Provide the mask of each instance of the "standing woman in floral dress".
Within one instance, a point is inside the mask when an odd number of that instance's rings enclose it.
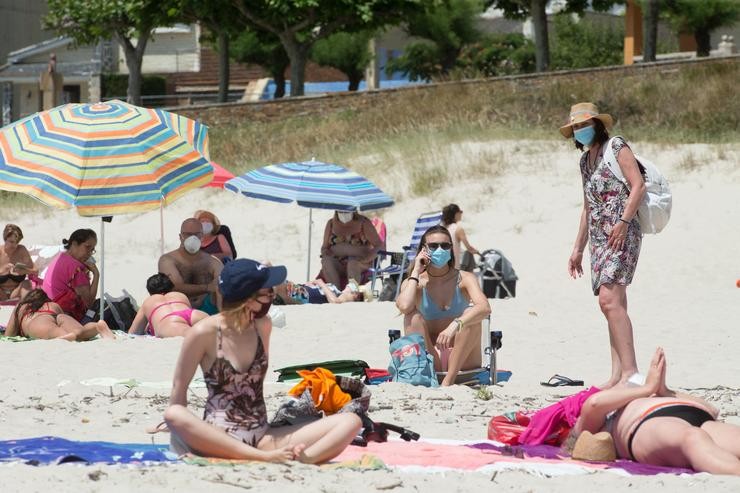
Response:
[[[569,123],[559,129],[565,138],[573,138],[576,147],[583,152],[580,163],[584,192],[584,203],[574,248],[568,262],[568,271],[572,279],[583,275],[582,262],[583,252],[588,242],[590,247],[592,290],[598,298],[601,310],[607,320],[611,351],[612,369],[610,379],[600,388],[606,388],[632,380],[636,383],[641,383],[636,362],[632,323],[627,311],[627,287],[632,281],[637,264],[641,246],[642,234],[637,216],[637,212],[646,190],[640,167],[627,143],[620,136],[610,140],[608,132],[614,122],[609,114],[601,114],[593,103],[578,103],[571,107]],[[621,171],[628,183],[629,188],[613,174],[604,158],[604,149],[609,143],[612,147]]]

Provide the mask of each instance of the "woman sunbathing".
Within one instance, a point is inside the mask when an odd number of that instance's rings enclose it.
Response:
[[[42,289],[35,289],[30,291],[16,307],[12,314],[5,332],[5,336],[18,336],[36,339],[63,339],[73,341],[81,341],[88,340],[99,334],[102,338],[111,339],[116,339],[105,321],[90,322],[83,325],[72,317],[65,314],[59,305],[51,301]]]
[[[0,250],[0,301],[11,299],[21,299],[32,289],[31,284],[26,277],[30,274],[36,274],[31,257],[27,249],[20,243],[23,238],[22,230],[15,224],[7,224],[3,231],[3,246]]]
[[[344,290],[340,291],[335,285],[324,282],[321,278],[304,284],[288,282],[283,283],[275,287],[276,296],[286,305],[307,304],[324,304],[328,303],[337,304],[348,302],[364,301],[366,293],[360,292],[360,288],[354,280],[350,280]]]
[[[223,304],[221,313],[206,318],[186,333],[175,371],[169,406],[163,415],[172,435],[172,449],[179,453],[193,452],[199,455],[232,459],[244,459],[280,462],[295,460],[307,463],[319,463],[327,461],[338,455],[353,439],[361,427],[361,420],[355,413],[335,414],[308,424],[269,428],[263,388],[268,362],[271,321],[267,314],[274,298],[273,287],[284,282],[286,277],[285,267],[263,265],[249,259],[237,259],[225,265],[218,282]],[[198,366],[202,369],[208,392],[204,416],[202,420],[187,410],[187,390]]]
[[[572,432],[571,441],[584,431],[595,433],[605,430],[612,434],[618,457],[654,465],[691,468],[698,471],[720,474],[740,475],[740,426],[717,421],[719,410],[701,398],[672,391],[665,385],[666,360],[662,348],[658,348],[655,353],[644,386],[616,386],[594,394],[585,401]]]
[[[209,315],[205,312],[192,308],[189,299],[185,294],[173,291],[174,285],[170,278],[164,274],[160,273],[150,277],[147,282],[147,289],[150,295],[142,304],[136,315],[128,332],[132,334],[147,334],[161,338],[168,337],[183,336],[195,324]]]

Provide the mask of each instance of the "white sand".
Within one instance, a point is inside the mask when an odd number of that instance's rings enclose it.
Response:
[[[556,372],[596,384],[605,379],[610,369],[606,326],[591,290],[588,276],[573,282],[566,274],[566,264],[574,239],[582,200],[576,152],[560,141],[469,143],[440,152],[435,161],[455,163],[450,172],[459,179],[432,198],[408,198],[409,180],[401,171],[378,172],[370,158],[358,168],[399,200],[397,206],[383,213],[389,228],[389,249],[406,243],[417,215],[454,201],[464,209],[464,226],[476,248],[499,248],[510,258],[520,279],[515,300],[493,301],[493,326],[504,333],[499,366],[513,371],[513,380],[493,389],[494,399],[482,401],[468,388],[432,390],[393,384],[373,388],[371,417],[407,426],[427,438],[484,439],[489,417],[511,409],[540,407],[576,389],[546,389],[538,384]],[[665,346],[669,363],[669,384],[696,392],[717,403],[728,421],[740,424],[740,386],[736,351],[740,346],[740,290],[734,286],[740,275],[740,200],[739,145],[671,147],[641,144],[636,149],[655,160],[671,181],[674,197],[673,218],[663,234],[645,237],[635,281],[629,292],[638,358],[644,368],[656,345]],[[78,344],[53,341],[0,344],[0,359],[5,377],[0,384],[0,435],[2,439],[54,435],[72,439],[150,442],[143,429],[159,421],[168,397],[167,387],[126,389],[81,385],[87,378],[110,377],[168,384],[182,340],[129,339]],[[2,491],[95,491],[241,489],[260,491],[348,491],[379,490],[474,491],[481,488],[510,491],[653,490],[663,486],[675,491],[739,491],[740,478],[701,475],[690,477],[623,477],[609,473],[547,478],[516,471],[498,473],[494,479],[484,474],[321,471],[304,465],[260,465],[232,468],[173,465],[152,467],[92,466],[34,466],[0,465]],[[325,359],[360,358],[377,368],[388,366],[386,329],[402,326],[392,303],[286,307],[288,327],[274,330],[270,368]],[[297,206],[267,203],[211,189],[196,191],[165,210],[166,250],[176,247],[180,221],[199,208],[210,209],[232,228],[240,255],[287,264],[291,280],[304,280],[308,211]],[[117,218],[105,228],[105,290],[115,295],[124,287],[139,300],[144,298],[146,277],[155,272],[159,249],[159,213]],[[27,245],[57,243],[78,227],[99,228],[99,222],[67,211],[16,217],[2,210],[0,220],[21,224]],[[329,211],[314,211],[312,273],[318,271],[318,248]],[[274,382],[267,386],[268,406],[272,412],[288,387]],[[479,176],[482,169],[495,176],[498,166],[506,173],[497,177]],[[479,164],[481,157],[491,160],[490,170]],[[166,434],[154,436],[155,443],[166,443]],[[3,309],[0,321],[6,321],[10,311]],[[707,163],[689,171],[692,162]],[[197,389],[193,395],[203,397],[205,389]]]

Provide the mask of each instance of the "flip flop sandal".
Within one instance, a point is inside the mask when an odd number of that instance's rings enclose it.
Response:
[[[581,380],[575,380],[568,377],[557,374],[555,374],[546,382],[541,382],[541,385],[549,387],[572,386],[583,386],[584,382]]]

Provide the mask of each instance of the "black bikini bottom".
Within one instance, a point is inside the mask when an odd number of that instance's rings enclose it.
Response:
[[[704,423],[708,421],[714,421],[714,418],[705,410],[695,407],[687,405],[669,405],[653,412],[643,418],[638,424],[629,436],[627,446],[630,457],[633,461],[636,461],[632,449],[633,441],[637,432],[646,421],[653,418],[662,417],[674,417],[682,419],[694,427],[699,427]]]

